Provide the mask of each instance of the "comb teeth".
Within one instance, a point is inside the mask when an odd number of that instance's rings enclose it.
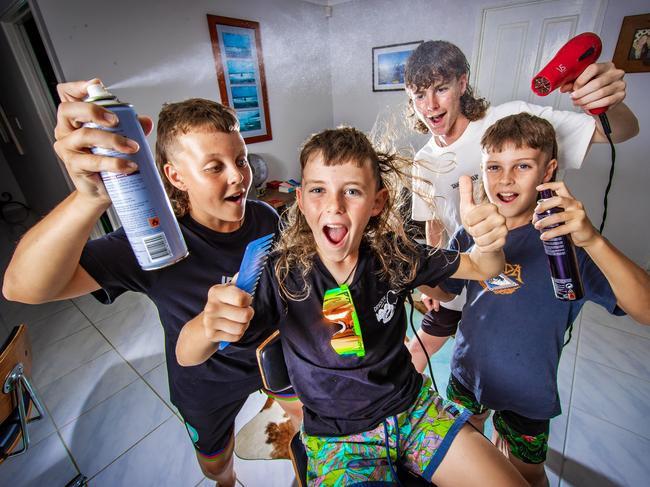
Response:
[[[250,242],[247,246],[239,269],[239,273],[237,278],[236,287],[247,292],[252,295],[254,295],[256,287],[261,275],[262,270],[264,266],[273,243],[274,233],[271,233]],[[218,350],[222,350],[228,346],[229,342],[221,342]]]

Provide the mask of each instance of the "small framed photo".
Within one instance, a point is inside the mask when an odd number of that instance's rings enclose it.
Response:
[[[222,104],[235,108],[240,124],[240,132],[247,144],[264,141],[272,139],[272,135],[259,25],[258,22],[212,15],[207,16]]]
[[[412,51],[416,49],[423,41],[414,42],[381,46],[372,48],[373,63],[373,92],[405,90],[404,77],[404,70],[406,61]]]
[[[613,59],[614,64],[619,68],[629,73],[650,72],[650,14],[637,15],[624,17]]]

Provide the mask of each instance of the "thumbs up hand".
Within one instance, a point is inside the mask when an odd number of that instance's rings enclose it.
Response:
[[[499,213],[496,205],[487,202],[479,204],[474,203],[472,181],[469,176],[464,175],[459,178],[460,204],[460,210],[461,220],[466,231],[472,236],[477,250],[482,253],[497,252],[501,250],[505,244],[507,233],[507,228],[505,222],[505,218]]]

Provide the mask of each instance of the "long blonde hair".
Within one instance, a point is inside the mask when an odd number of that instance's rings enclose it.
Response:
[[[360,167],[369,162],[379,190],[385,188],[389,194],[382,213],[371,218],[364,231],[363,240],[371,249],[380,262],[379,279],[387,279],[393,288],[402,288],[414,279],[417,271],[416,245],[405,226],[410,210],[403,186],[409,185],[410,175],[408,169],[413,161],[394,152],[376,151],[367,136],[357,129],[349,127],[339,127],[312,135],[302,146],[300,156],[301,174],[311,157],[319,152],[327,166],[340,165],[351,162]],[[281,237],[276,246],[279,256],[275,264],[275,271],[283,298],[291,300],[302,300],[308,298],[310,291],[306,278],[313,266],[316,250],[316,246],[312,232],[296,201],[286,212],[287,221],[281,232]],[[291,269],[300,269],[302,280],[301,289],[289,289],[286,282]]]

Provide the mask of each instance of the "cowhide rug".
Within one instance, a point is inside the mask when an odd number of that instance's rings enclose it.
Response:
[[[269,397],[259,413],[243,426],[236,436],[235,443],[235,453],[239,458],[247,460],[289,459],[289,446],[295,430],[289,418],[275,400]]]

